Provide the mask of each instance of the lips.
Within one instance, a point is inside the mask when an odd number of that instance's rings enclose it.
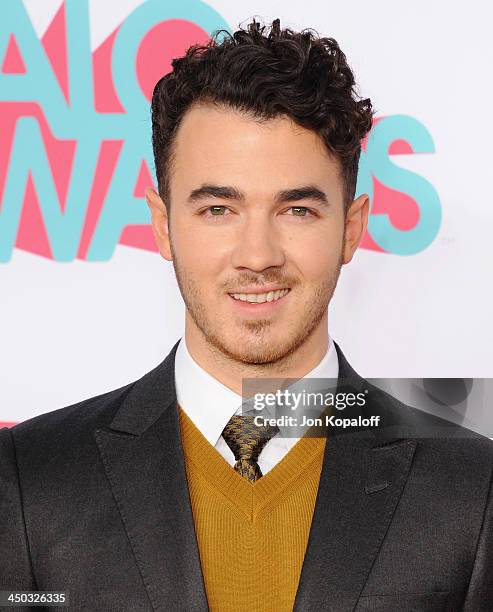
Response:
[[[247,302],[253,304],[259,304],[267,302],[274,302],[288,294],[290,290],[289,288],[285,288],[261,293],[230,293],[231,297],[232,297],[236,300],[243,302]]]

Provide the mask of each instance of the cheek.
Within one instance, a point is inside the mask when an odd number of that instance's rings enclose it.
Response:
[[[210,283],[210,277],[216,277],[227,263],[227,255],[230,249],[228,240],[218,232],[205,231],[201,228],[194,227],[193,223],[181,220],[172,223],[170,235],[175,257],[180,263],[181,268],[188,271],[198,283],[206,277]]]
[[[285,242],[285,250],[288,261],[298,269],[306,280],[318,281],[319,279],[326,278],[328,274],[337,269],[340,262],[343,244],[342,237],[342,230],[339,231],[334,228],[326,229],[326,231],[320,232],[307,232],[289,236]]]

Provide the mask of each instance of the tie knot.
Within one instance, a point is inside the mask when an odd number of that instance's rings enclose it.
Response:
[[[229,421],[222,433],[227,444],[234,454],[236,461],[243,460],[252,461],[256,462],[262,450],[269,440],[280,431],[277,426],[263,425],[256,425],[254,421],[255,417],[248,415],[234,415]]]

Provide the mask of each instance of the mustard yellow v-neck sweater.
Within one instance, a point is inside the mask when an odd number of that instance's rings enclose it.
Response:
[[[251,483],[237,473],[205,438],[181,408],[179,408],[180,426],[191,502],[206,591],[210,610],[214,612],[283,612],[292,610],[307,544],[318,488],[326,438],[302,438],[276,466],[255,483]]]

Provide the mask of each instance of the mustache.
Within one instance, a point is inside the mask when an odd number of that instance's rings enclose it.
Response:
[[[229,280],[224,283],[224,290],[227,292],[236,292],[244,287],[248,287],[257,286],[259,289],[266,285],[273,284],[291,288],[299,283],[298,279],[292,276],[276,273],[262,273],[261,275],[257,275],[250,273],[246,273],[241,275],[234,280]]]

